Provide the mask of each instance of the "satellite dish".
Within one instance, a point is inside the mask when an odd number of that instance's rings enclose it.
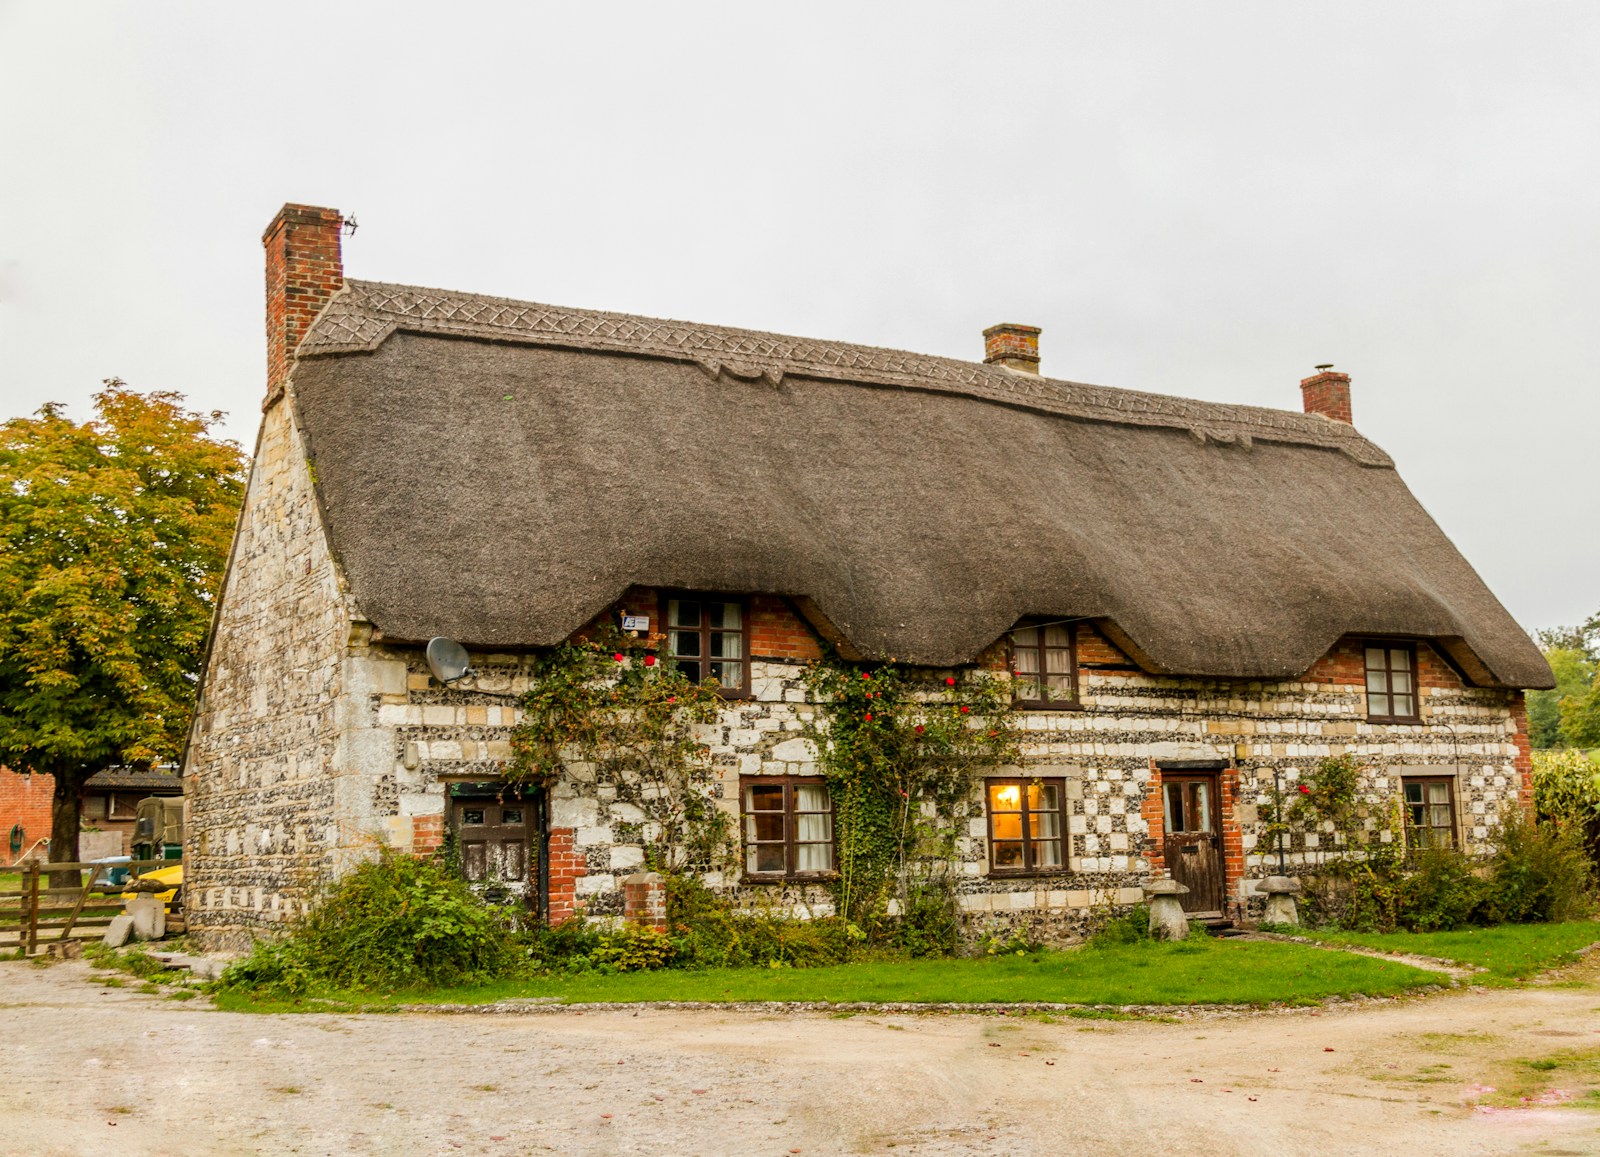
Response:
[[[426,647],[426,658],[433,677],[441,683],[447,685],[463,678],[471,672],[468,652],[461,644],[452,639],[444,637],[435,637],[429,641]]]

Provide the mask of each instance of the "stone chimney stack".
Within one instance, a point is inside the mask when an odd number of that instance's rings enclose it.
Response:
[[[1038,327],[1008,323],[1002,323],[984,330],[986,364],[997,365],[1016,371],[1039,374],[1039,335],[1041,331]]]
[[[266,277],[266,307],[268,374],[267,405],[280,395],[292,356],[321,308],[344,284],[341,250],[342,215],[334,209],[285,203],[264,234]]]
[[[1301,381],[1304,412],[1315,413],[1352,425],[1351,388],[1351,377],[1347,374],[1333,371],[1331,365],[1318,365],[1316,374]]]

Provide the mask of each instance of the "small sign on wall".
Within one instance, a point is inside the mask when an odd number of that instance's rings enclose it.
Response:
[[[623,615],[622,620],[622,627],[624,631],[648,632],[650,625],[650,620],[648,616],[640,615]]]

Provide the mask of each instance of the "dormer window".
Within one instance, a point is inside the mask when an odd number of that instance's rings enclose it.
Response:
[[[715,678],[725,695],[740,696],[747,694],[749,669],[745,607],[743,600],[711,595],[685,594],[667,601],[667,657],[670,664],[694,683]]]
[[[1018,706],[1038,708],[1077,707],[1075,649],[1072,624],[1022,625],[1011,632],[1010,649],[1014,701]]]
[[[1365,647],[1365,674],[1369,722],[1420,723],[1417,682],[1417,653],[1415,645],[1371,640]]]

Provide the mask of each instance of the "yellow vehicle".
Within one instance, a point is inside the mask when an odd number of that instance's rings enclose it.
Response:
[[[171,903],[183,881],[183,866],[181,862],[169,867],[154,870],[141,874],[138,879],[149,880],[172,885],[170,889],[157,894],[163,905],[170,910]],[[120,897],[126,902],[133,899],[137,893],[127,892]]]

